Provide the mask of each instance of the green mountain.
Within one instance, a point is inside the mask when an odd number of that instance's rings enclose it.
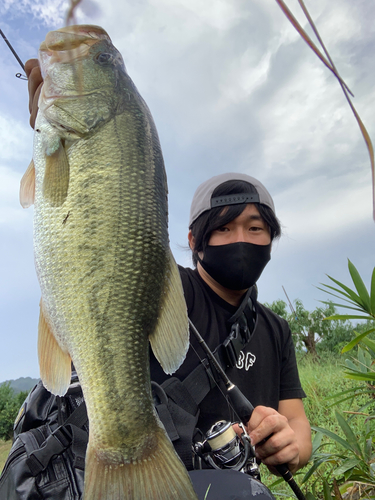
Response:
[[[1,385],[4,383],[10,383],[10,387],[13,388],[14,392],[17,394],[22,391],[30,391],[38,381],[38,379],[36,379],[29,377],[22,377],[15,380],[8,380],[1,383],[0,384]]]

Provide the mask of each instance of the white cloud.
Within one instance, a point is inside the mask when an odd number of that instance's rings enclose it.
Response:
[[[309,242],[329,241],[345,231],[349,234],[355,234],[356,227],[371,219],[371,185],[369,172],[356,174],[355,172],[343,182],[343,179],[330,179],[326,176],[312,177],[295,184],[275,198],[279,218],[286,224],[285,233],[287,237],[297,241]]]
[[[1,145],[0,152],[0,161],[4,164],[5,161],[13,160],[20,161],[25,161],[25,171],[31,159],[32,153],[32,133],[28,124],[27,123],[23,124],[18,120],[9,116],[0,116],[0,141]]]
[[[48,26],[58,25],[63,23],[68,4],[68,0],[4,0],[4,3],[1,9],[2,13],[14,15],[16,12],[24,14],[30,13],[41,22]]]
[[[32,209],[26,210],[22,209],[19,200],[19,190],[21,175],[8,167],[0,166],[0,223],[1,231],[23,232],[25,229],[29,230],[32,226]]]

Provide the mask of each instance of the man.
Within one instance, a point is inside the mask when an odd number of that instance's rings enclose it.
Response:
[[[311,454],[311,434],[301,398],[306,397],[300,385],[291,334],[286,322],[256,301],[256,283],[270,257],[272,239],[281,235],[280,225],[275,215],[272,198],[260,182],[244,174],[229,173],[213,177],[199,186],[192,200],[188,238],[196,270],[180,268],[181,275],[189,316],[211,349],[215,350],[229,378],[245,395],[255,407],[247,428],[257,456],[275,473],[274,465],[287,463],[292,473],[306,464]],[[219,419],[233,420],[235,416],[218,388],[210,390],[199,405],[200,413],[197,427],[204,432]],[[223,345],[241,316],[246,323],[250,339],[239,352],[234,364],[229,361],[226,350]],[[183,364],[174,376],[183,381],[201,364],[197,356],[206,357],[196,339],[191,335],[192,346]],[[155,359],[151,355],[151,378],[160,384],[169,379],[162,371]]]
[[[293,473],[308,462],[311,452],[310,426],[306,417],[301,398],[305,396],[300,385],[291,335],[287,323],[257,302],[255,284],[270,257],[272,240],[281,233],[271,196],[260,182],[248,175],[231,173],[215,177],[199,186],[192,203],[188,237],[196,270],[180,268],[189,315],[211,349],[216,350],[229,377],[244,393],[256,408],[246,426],[258,457],[275,473],[274,465],[287,463]],[[214,388],[207,393],[199,405],[200,413],[197,425],[204,433],[215,421],[223,419],[233,420],[234,415],[218,389]],[[28,60],[24,68],[29,79],[30,111],[30,124],[34,126],[37,109],[37,103],[42,81],[37,59]],[[200,360],[191,348],[185,361],[175,375],[181,382],[199,366]],[[222,347],[234,327],[238,326],[241,334],[245,332],[242,349],[229,353]],[[159,384],[169,380],[151,355],[151,377]],[[192,337],[192,345],[200,356],[205,357],[196,340]]]

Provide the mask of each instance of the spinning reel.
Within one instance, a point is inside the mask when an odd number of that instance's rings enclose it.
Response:
[[[222,420],[214,424],[208,431],[204,440],[194,444],[194,451],[198,457],[202,459],[211,467],[217,469],[229,469],[243,472],[248,474],[256,479],[260,479],[260,474],[258,465],[255,459],[255,455],[245,428],[242,422],[238,424],[243,431],[240,438],[233,429],[232,423]]]

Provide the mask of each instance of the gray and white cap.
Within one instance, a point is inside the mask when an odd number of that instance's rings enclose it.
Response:
[[[230,172],[212,177],[200,185],[197,189],[193,197],[190,213],[189,227],[203,212],[219,206],[225,206],[234,204],[251,203],[260,203],[269,207],[275,214],[275,209],[272,197],[262,183],[256,179],[248,175],[239,173],[234,173]],[[222,184],[231,180],[238,180],[245,181],[253,185],[258,193],[243,193],[227,195],[212,198],[212,194],[215,189]]]

